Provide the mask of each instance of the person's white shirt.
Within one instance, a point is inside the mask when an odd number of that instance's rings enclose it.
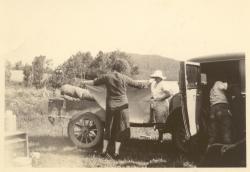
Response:
[[[228,88],[228,84],[227,82],[217,81],[216,81],[213,86],[210,92],[210,106],[220,103],[224,103],[228,104],[228,102],[225,92]]]
[[[152,80],[150,81],[151,85],[151,92],[153,99],[160,99],[166,95],[166,94],[170,94],[171,97],[174,93],[175,94],[176,91],[172,90],[174,89],[170,87],[174,87],[171,85],[166,81],[161,81],[158,83],[154,80]]]

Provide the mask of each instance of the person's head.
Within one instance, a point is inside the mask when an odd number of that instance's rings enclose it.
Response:
[[[126,60],[122,59],[116,59],[112,67],[112,71],[115,71],[121,73],[126,74],[130,73],[130,66],[128,62]]]
[[[158,70],[154,71],[155,72],[151,75],[149,76],[154,79],[157,83],[163,80],[164,79],[166,79],[165,75],[164,77],[162,71],[161,70]]]

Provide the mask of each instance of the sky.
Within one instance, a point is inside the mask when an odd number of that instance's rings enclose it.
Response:
[[[248,47],[247,40],[249,36],[250,25],[249,18],[249,1],[245,0],[222,0],[218,1],[212,0],[124,0],[27,0],[1,0],[0,11],[1,21],[0,38],[0,56],[14,62],[20,60],[26,63],[30,63],[35,56],[44,55],[48,58],[53,60],[54,65],[60,64],[72,55],[80,51],[85,52],[89,51],[94,57],[99,50],[106,52],[117,50],[133,53],[144,54],[155,54],[176,59],[183,60],[193,57],[206,55],[237,52],[245,52]]]

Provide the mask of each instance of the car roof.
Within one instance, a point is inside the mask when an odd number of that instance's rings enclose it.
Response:
[[[245,54],[243,53],[232,53],[228,54],[220,54],[216,55],[204,56],[192,58],[187,61],[196,62],[203,63],[214,62],[223,61],[240,60],[244,60],[245,58]]]

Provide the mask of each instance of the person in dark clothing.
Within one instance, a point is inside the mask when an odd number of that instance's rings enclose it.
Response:
[[[221,150],[224,145],[230,145],[232,142],[232,115],[229,108],[229,101],[227,97],[226,91],[228,91],[229,87],[228,83],[218,80],[216,80],[210,91],[210,112],[208,120],[208,143],[207,148],[204,155],[201,159],[200,166],[206,167],[223,166],[224,163],[221,155]]]
[[[130,131],[129,118],[128,107],[129,109],[128,99],[126,94],[127,86],[138,88],[142,88],[147,87],[147,84],[140,82],[134,80],[127,76],[121,73],[125,72],[127,63],[125,60],[119,59],[114,64],[112,68],[112,72],[101,76],[91,81],[84,81],[84,84],[99,85],[105,85],[107,90],[106,105],[106,114],[105,127],[103,145],[101,156],[106,157],[111,157],[107,152],[107,148],[110,140],[114,137],[115,143],[115,152],[113,156],[114,159],[118,159],[119,157],[121,142],[123,142],[126,137],[130,136]]]
[[[210,110],[209,123],[208,132],[209,138],[208,142],[209,146],[215,143],[229,144],[232,143],[232,115],[229,109],[229,103],[225,92],[228,88],[228,82],[216,81],[213,86],[210,92]]]

